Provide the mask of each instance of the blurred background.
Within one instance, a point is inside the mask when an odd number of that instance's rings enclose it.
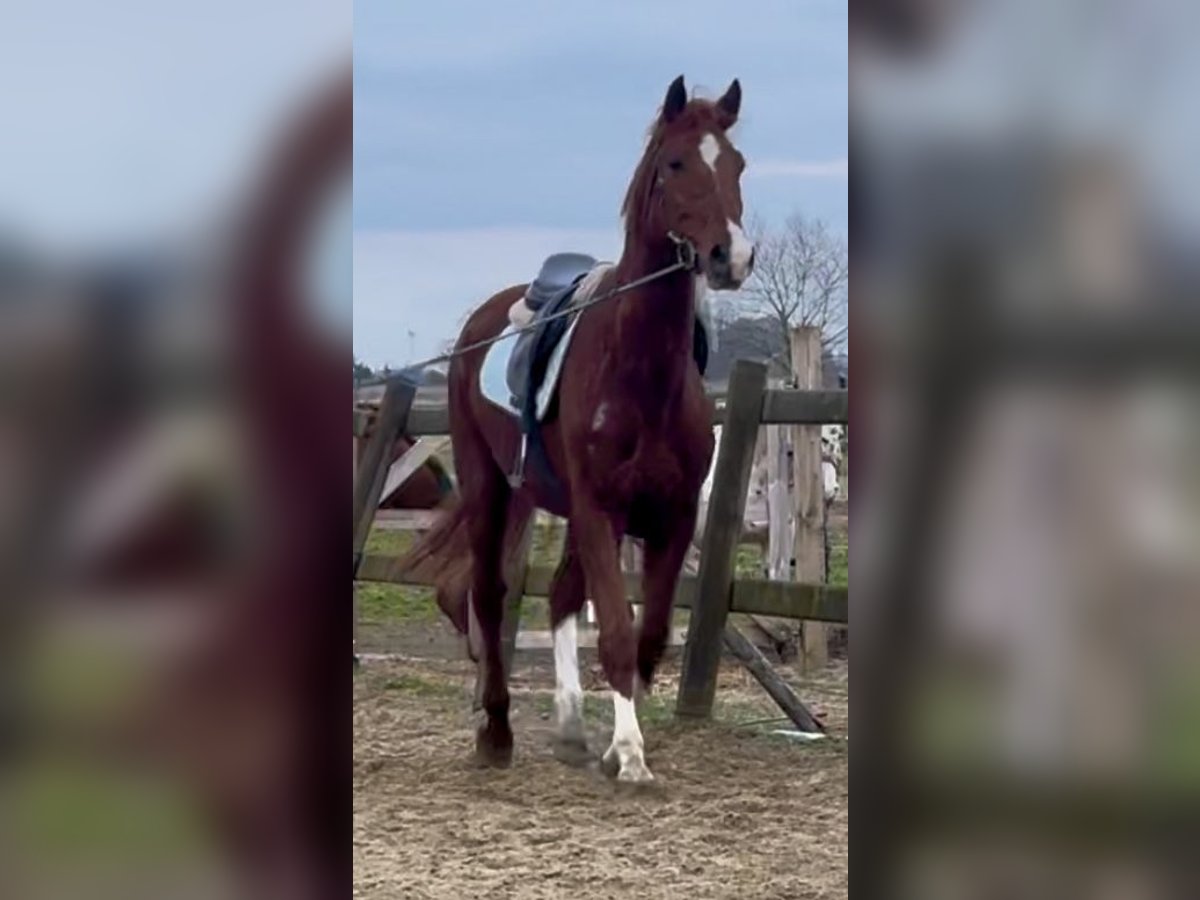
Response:
[[[0,116],[4,131],[0,186],[0,777],[0,868],[6,896],[328,896],[350,884],[349,690],[350,611],[342,548],[350,510],[344,448],[350,343],[351,4],[347,2],[52,2],[6,3],[0,35]]]
[[[0,36],[2,159],[0,186],[0,871],[15,896],[325,896],[350,886],[349,591],[341,549],[350,500],[344,453],[350,309],[350,3],[153,3],[9,2]],[[1177,0],[884,0],[851,4],[851,344],[856,346],[855,678],[854,881],[865,897],[1197,897],[1192,853],[1200,819],[1200,458],[1197,149],[1195,6]]]
[[[1200,314],[1196,301],[1200,222],[1194,152],[1200,133],[1191,94],[1200,21],[1194,3],[896,0],[851,6],[851,343],[856,347],[854,595],[856,675],[853,882],[863,896],[1119,898],[1197,896],[1193,849],[1200,802],[1200,393]]]

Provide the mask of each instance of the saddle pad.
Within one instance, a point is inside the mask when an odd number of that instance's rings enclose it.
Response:
[[[516,339],[508,338],[492,345],[488,351],[480,373],[480,388],[484,397],[514,417],[520,417],[520,411],[514,404],[507,382],[509,360],[516,345]],[[571,320],[565,333],[551,353],[544,380],[537,390],[536,413],[538,421],[543,420],[551,404],[569,344],[580,317],[575,315]],[[511,324],[501,333],[507,335],[516,330]]]

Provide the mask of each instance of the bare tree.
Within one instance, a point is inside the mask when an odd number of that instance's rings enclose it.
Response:
[[[845,240],[830,231],[821,221],[795,215],[787,220],[780,231],[772,231],[757,223],[751,227],[756,245],[754,273],[743,290],[740,305],[749,314],[770,317],[778,326],[778,342],[772,338],[770,353],[781,354],[780,361],[790,368],[787,351],[791,330],[799,326],[815,326],[821,330],[823,352],[832,354],[844,349],[848,332],[848,249]]]

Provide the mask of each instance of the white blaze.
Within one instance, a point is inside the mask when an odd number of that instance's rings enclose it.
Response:
[[[741,226],[729,220],[727,224],[730,237],[730,251],[731,273],[734,279],[740,283],[750,275],[750,265],[753,252],[753,245],[747,238]],[[721,144],[712,133],[706,133],[700,143],[699,150],[703,160],[713,172],[715,177],[717,162],[721,152]]]
[[[720,145],[715,136],[707,132],[701,141],[699,148],[702,158],[709,168],[715,172],[717,160],[721,151]]]
[[[739,225],[730,220],[727,224],[731,240],[730,249],[730,256],[732,275],[739,282],[744,281],[750,273],[750,263],[754,248]]]

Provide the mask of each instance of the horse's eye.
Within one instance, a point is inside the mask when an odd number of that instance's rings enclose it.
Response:
[[[682,171],[684,166],[683,161],[679,159],[669,161],[668,166],[672,171],[677,172]]]

